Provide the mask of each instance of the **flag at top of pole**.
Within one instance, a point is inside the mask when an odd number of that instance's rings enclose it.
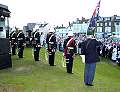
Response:
[[[101,0],[98,1],[100,2],[98,2],[96,7],[93,13],[92,17],[89,22],[88,31],[89,31],[92,30],[90,31],[94,30],[95,26],[96,27],[97,20],[99,20],[99,12],[100,4]]]

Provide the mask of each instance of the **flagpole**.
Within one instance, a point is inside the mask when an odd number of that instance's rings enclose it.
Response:
[[[98,18],[99,18],[99,12],[100,4],[101,0],[98,1],[100,2],[98,2],[96,7],[91,18],[89,22],[88,30],[86,30],[90,32],[91,31],[90,35],[92,33],[93,36],[95,36],[96,27]]]

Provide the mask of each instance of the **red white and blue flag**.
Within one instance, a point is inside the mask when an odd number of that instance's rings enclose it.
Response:
[[[95,28],[96,26],[97,20],[99,20],[99,16],[100,18],[99,13],[100,4],[101,0],[98,1],[100,2],[98,2],[96,7],[93,13],[92,17],[89,22],[88,30],[91,30]]]

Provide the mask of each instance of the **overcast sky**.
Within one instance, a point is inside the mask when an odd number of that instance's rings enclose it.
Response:
[[[11,27],[15,26],[20,27],[24,26],[25,25],[29,22],[29,23],[34,22],[41,22],[45,21],[50,23],[52,25],[62,25],[60,24],[68,25],[69,20],[71,22],[75,20],[77,19],[75,18],[80,18],[81,20],[81,17],[89,18],[91,17],[94,10],[99,0],[0,0],[0,3],[8,6],[9,10],[11,11],[10,24]],[[120,15],[120,0],[101,0],[100,12],[100,16],[111,16],[116,15],[114,14]]]

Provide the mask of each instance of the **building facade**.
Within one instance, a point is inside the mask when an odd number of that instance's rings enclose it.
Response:
[[[23,26],[23,31],[26,37],[29,36],[27,37],[31,37],[31,31],[32,33],[34,26],[35,28],[36,23],[27,23],[27,26]]]
[[[89,23],[88,24],[89,19],[82,18],[82,19],[81,21],[78,17],[76,20],[70,23],[69,21],[69,26],[65,27],[60,27],[62,26],[54,28],[56,29],[56,34],[59,34],[59,36],[64,38],[68,32],[68,31],[72,30],[70,31],[73,31],[74,34],[85,34],[86,36],[87,32],[87,31]]]
[[[60,27],[55,27],[55,32],[57,36],[61,38],[65,38],[66,37],[68,32],[68,28],[66,27],[62,27],[64,26]]]
[[[89,22],[88,24],[88,19],[82,18],[82,20],[78,20],[80,19],[78,17],[75,22],[72,23],[72,29],[73,33],[79,34],[77,33],[82,34],[87,34],[87,30],[88,26]]]
[[[99,19],[101,20],[97,21],[96,30],[96,35],[97,37],[102,38],[103,37],[104,38],[115,35],[119,35],[120,37],[120,16],[114,15],[115,16],[107,17],[103,17]]]

